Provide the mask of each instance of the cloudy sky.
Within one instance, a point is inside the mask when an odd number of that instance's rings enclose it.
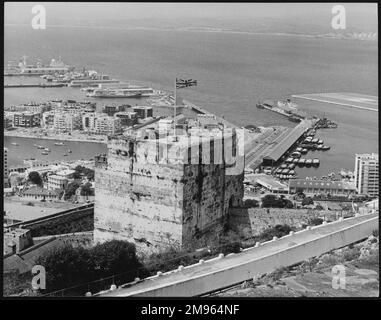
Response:
[[[261,3],[73,3],[53,3],[45,2],[47,17],[47,23],[56,24],[74,23],[80,21],[97,21],[120,20],[124,21],[142,19],[166,19],[179,21],[183,19],[213,19],[217,20],[248,19],[260,19],[267,18],[272,19],[274,23],[299,23],[302,27],[302,23],[328,24],[332,17],[331,11],[334,3],[295,3],[291,4],[279,3],[271,3],[267,4]],[[343,4],[346,10],[348,25],[377,29],[377,4],[350,3],[352,4]],[[29,23],[33,15],[31,11],[33,6],[38,3],[28,2],[13,3],[9,2],[5,4],[5,24],[22,24]]]

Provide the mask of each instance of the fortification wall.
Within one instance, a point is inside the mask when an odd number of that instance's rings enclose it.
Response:
[[[333,221],[337,219],[341,216],[341,212],[335,211],[320,210],[300,209],[261,208],[251,208],[247,209],[241,208],[233,208],[229,215],[229,226],[235,231],[244,237],[248,237],[260,234],[260,233],[269,228],[279,224],[280,225],[286,224],[292,227],[300,227],[304,224],[310,224],[311,219],[320,218],[330,221]],[[350,216],[347,212],[344,217]]]

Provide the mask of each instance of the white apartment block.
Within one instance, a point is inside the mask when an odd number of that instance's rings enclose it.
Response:
[[[82,118],[80,114],[79,113],[75,114],[61,113],[56,113],[54,116],[54,122],[53,126],[56,131],[61,132],[71,132],[74,130],[79,130],[81,127],[82,122]]]
[[[55,111],[46,111],[48,112],[44,112],[42,116],[42,127],[44,128],[53,127],[54,125],[54,121]]]
[[[52,175],[48,176],[48,189],[51,190],[58,190],[58,189],[62,190],[66,188],[68,184],[68,180],[66,177],[58,175]]]
[[[96,125],[96,120],[99,115],[96,113],[87,113],[82,116],[82,129],[84,130],[82,131],[95,133]]]
[[[371,154],[356,154],[355,161],[355,185],[356,189],[359,194],[366,194],[373,197],[378,196],[379,192],[379,173],[378,154],[373,153]]]
[[[87,132],[104,135],[111,135],[121,133],[122,129],[122,122],[120,118],[107,116],[107,115],[96,113],[87,113],[82,116],[82,127],[85,132]]]
[[[121,119],[107,116],[103,116],[96,119],[96,133],[104,135],[111,135],[116,134],[121,132],[122,128],[121,123]]]

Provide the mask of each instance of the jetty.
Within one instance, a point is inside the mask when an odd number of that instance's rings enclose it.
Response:
[[[63,83],[46,84],[40,83],[38,84],[4,84],[4,88],[52,88],[63,87],[67,85]]]

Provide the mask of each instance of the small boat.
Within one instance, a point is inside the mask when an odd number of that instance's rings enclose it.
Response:
[[[66,153],[64,154],[62,155],[64,156],[68,156],[68,154]]]
[[[35,147],[38,147],[38,145],[36,144],[32,145]]]
[[[313,165],[315,166],[319,166],[320,162],[320,160],[316,158],[314,158],[312,162]]]
[[[341,169],[340,174],[340,175],[344,177],[347,176],[347,172],[343,169]]]
[[[41,152],[42,155],[48,155],[49,153],[45,151]]]
[[[312,165],[312,159],[306,159],[305,164],[308,165]]]
[[[291,155],[291,157],[296,158],[300,158],[301,157],[301,153],[297,151],[293,152]]]
[[[303,148],[299,147],[297,147],[296,150],[297,152],[301,152]]]
[[[39,149],[45,149],[45,147],[40,145],[36,147]]]
[[[294,170],[290,170],[289,173],[290,175],[294,175],[295,173],[295,171]]]
[[[308,149],[307,148],[303,148],[301,152],[302,154],[306,154],[308,151]]]
[[[319,139],[315,138],[310,141],[315,144],[316,143],[318,143]]]
[[[72,153],[73,152],[69,149],[68,148],[68,153]]]
[[[279,167],[282,169],[283,169],[287,168],[287,164],[283,164]]]
[[[329,146],[325,145],[323,145],[322,148],[323,151],[329,150],[331,148]]]
[[[50,149],[48,148],[43,149],[47,152],[50,152]]]
[[[293,159],[294,158],[290,157],[286,159],[288,160],[284,161],[287,163],[292,163]]]
[[[288,168],[290,169],[294,169],[296,166],[297,165],[293,163],[289,165]]]
[[[322,150],[323,148],[324,147],[320,144],[319,143],[316,147],[317,150]]]
[[[296,164],[299,162],[299,158],[294,158],[293,163]]]
[[[319,139],[317,143],[322,145],[324,142],[323,140]]]
[[[19,146],[19,144],[14,142],[12,142],[11,145],[15,146]]]
[[[300,158],[298,162],[298,164],[303,165],[305,164],[306,160],[305,158]]]
[[[288,174],[289,173],[289,169],[283,169],[282,172],[284,174]]]
[[[64,143],[62,142],[57,142],[55,143],[54,144],[54,145],[59,146],[64,146]]]

